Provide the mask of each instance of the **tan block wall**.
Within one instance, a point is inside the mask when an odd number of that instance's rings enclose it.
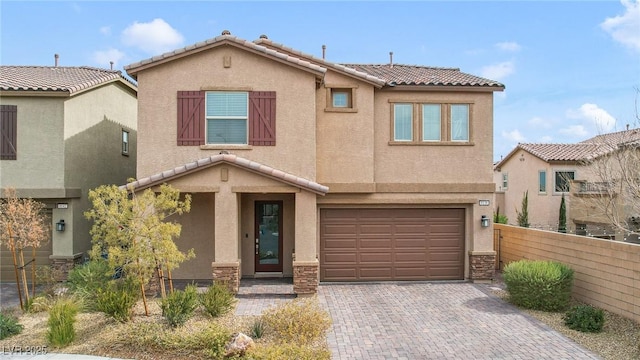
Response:
[[[640,296],[640,245],[532,229],[528,229],[506,225],[494,224],[494,228],[500,231],[500,256],[501,268],[510,262],[522,259],[559,261],[570,266],[575,271],[573,293],[574,298],[640,322],[640,304],[637,300]]]

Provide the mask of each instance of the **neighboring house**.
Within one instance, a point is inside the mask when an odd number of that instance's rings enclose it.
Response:
[[[221,36],[126,66],[127,73],[137,80],[139,88],[138,180],[127,185],[137,191],[167,183],[193,196],[191,213],[181,216],[182,234],[177,244],[181,250],[195,248],[196,258],[183,263],[172,275],[178,279],[211,279],[227,281],[236,291],[241,277],[292,276],[296,293],[314,293],[319,281],[490,279],[495,259],[491,229],[481,227],[481,216],[491,217],[492,207],[483,205],[495,195],[492,174],[493,92],[505,89],[502,84],[453,69],[392,64],[374,65],[345,65],[329,62],[273,42],[264,36],[252,43],[224,32]]]
[[[0,188],[4,197],[6,188],[15,188],[19,197],[31,198],[45,203],[52,230],[51,240],[37,252],[37,264],[51,264],[63,270],[82,259],[91,245],[88,221],[83,214],[89,208],[88,191],[102,184],[120,184],[135,176],[136,156],[137,88],[118,71],[87,67],[33,66],[0,66]],[[1,246],[0,281],[15,281],[13,262],[6,247]],[[56,224],[64,222],[64,231],[56,231]]]
[[[594,211],[589,212],[590,206],[584,201],[599,192],[597,188],[602,185],[591,167],[586,165],[588,161],[606,155],[623,142],[640,139],[640,130],[635,129],[613,133],[600,135],[575,144],[532,143],[520,143],[504,158],[494,166],[494,180],[496,184],[496,206],[499,206],[500,212],[508,217],[510,224],[517,224],[517,211],[521,211],[523,195],[528,191],[528,208],[530,227],[557,231],[561,198],[564,193],[567,211],[567,232],[615,239],[615,232],[607,223],[606,217],[601,213],[594,217]],[[576,201],[576,195],[581,198]]]

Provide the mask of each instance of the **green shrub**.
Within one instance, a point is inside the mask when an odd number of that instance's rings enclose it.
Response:
[[[561,311],[568,308],[571,297],[571,291],[573,283],[573,270],[566,265],[558,262],[548,261],[541,261],[522,260],[510,263],[504,268],[503,274],[503,278],[512,303],[520,307],[538,310],[549,311]]]
[[[196,285],[187,285],[184,291],[177,290],[170,294],[164,299],[161,302],[162,313],[172,327],[177,327],[182,325],[192,317],[198,305],[198,295]]]
[[[251,337],[255,339],[259,339],[263,337],[265,333],[266,327],[265,322],[261,319],[263,318],[258,318],[252,324],[250,333]]]
[[[82,265],[74,267],[68,274],[67,285],[72,292],[77,296],[83,298],[85,305],[88,309],[96,309],[96,304],[95,302],[98,291],[104,287],[112,278],[113,271],[104,259],[90,261]]]
[[[247,357],[254,360],[278,360],[285,359],[308,360],[327,360],[331,358],[331,354],[329,350],[325,348],[316,348],[308,346],[286,343],[282,343],[278,344],[268,344],[270,345],[257,344],[247,350]]]
[[[262,317],[269,330],[277,334],[282,341],[303,344],[311,343],[325,334],[331,325],[331,321],[328,313],[319,306],[316,298],[306,298],[304,299],[297,299],[266,310]]]
[[[16,318],[11,316],[0,313],[0,340],[7,338],[11,336],[16,335],[21,333],[23,329],[23,325],[20,324]]]
[[[49,311],[47,339],[49,344],[55,347],[63,347],[69,345],[75,338],[75,332],[74,325],[79,308],[79,306],[76,300],[70,297],[61,297],[56,300]]]
[[[588,305],[578,305],[571,308],[564,316],[564,324],[571,329],[583,332],[593,332],[591,333],[601,332],[604,325],[604,311]]]
[[[138,287],[135,281],[128,279],[121,279],[108,281],[103,288],[98,288],[96,292],[95,305],[97,310],[102,312],[120,322],[126,322],[130,320],[132,316],[132,310],[139,297]]]
[[[30,297],[25,304],[25,311],[29,313],[37,313],[46,311],[50,310],[51,307],[54,302],[54,298],[48,295],[42,294],[35,297]]]
[[[215,283],[207,288],[205,292],[200,294],[199,299],[205,310],[211,317],[217,317],[225,314],[231,310],[236,300],[234,295],[225,284]]]

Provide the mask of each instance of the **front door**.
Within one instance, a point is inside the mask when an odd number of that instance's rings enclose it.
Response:
[[[255,272],[282,272],[283,267],[282,264],[282,201],[255,201],[255,227],[256,231],[255,238]]]

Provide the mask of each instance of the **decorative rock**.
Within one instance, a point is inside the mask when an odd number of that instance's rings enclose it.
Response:
[[[244,355],[245,351],[249,348],[255,344],[252,338],[242,333],[237,333],[232,336],[231,340],[225,347],[225,357],[240,356]]]

